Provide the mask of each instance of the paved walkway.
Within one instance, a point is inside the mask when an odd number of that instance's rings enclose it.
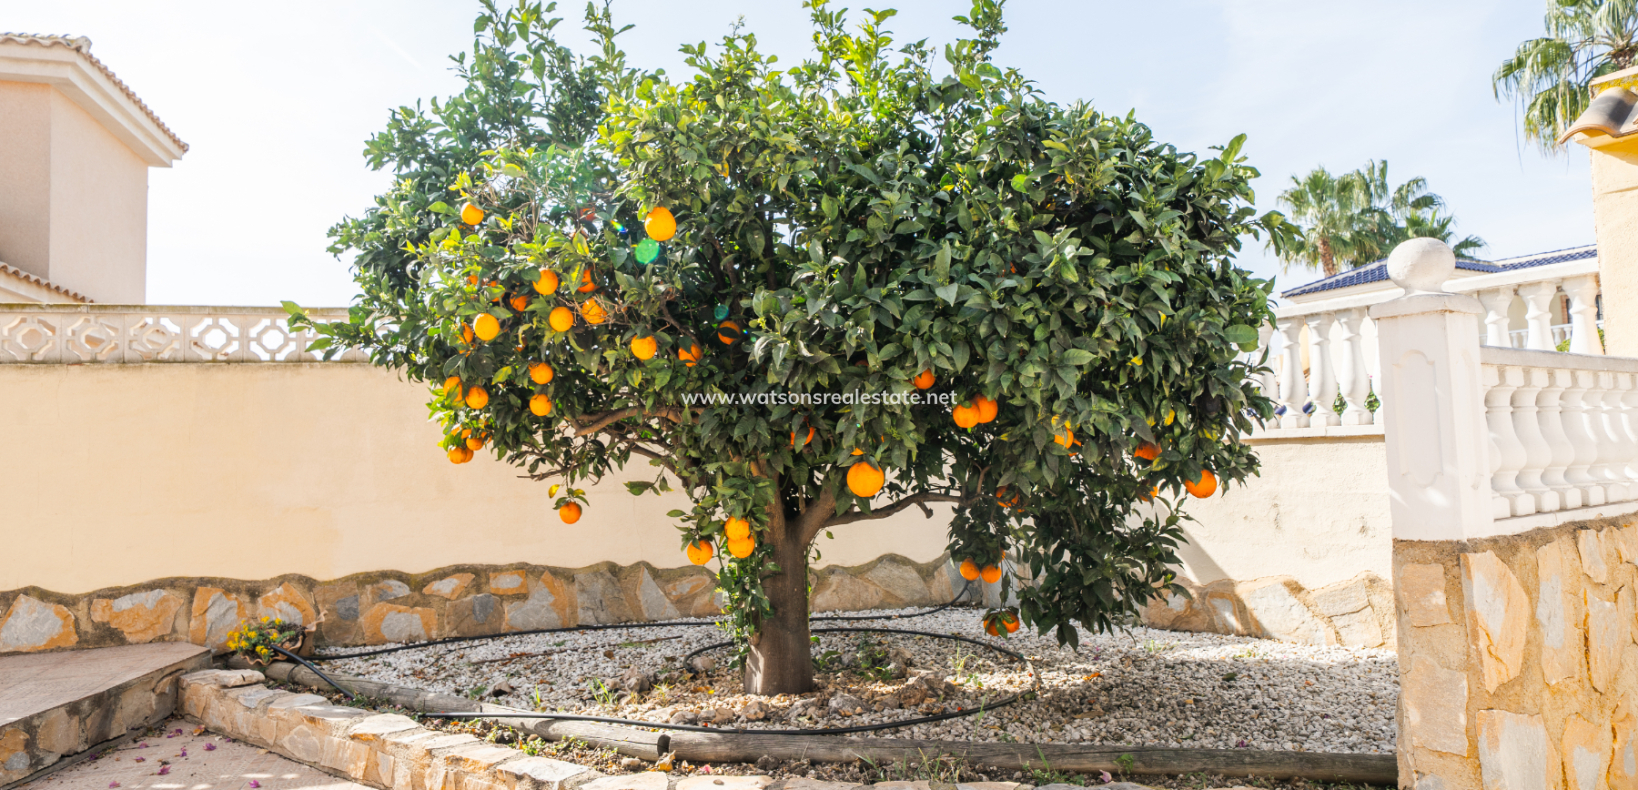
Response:
[[[146,676],[159,677],[183,664],[208,654],[204,648],[186,643],[155,643],[149,644],[44,653],[30,653],[0,656],[0,726],[90,697]]]
[[[56,772],[24,786],[28,790],[244,790],[371,790],[366,786],[338,778],[251,745],[233,741],[207,731],[195,736],[196,725],[174,717],[145,736],[115,751]]]

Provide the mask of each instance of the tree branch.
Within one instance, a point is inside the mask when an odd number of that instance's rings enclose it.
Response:
[[[594,418],[590,424],[582,425],[576,420],[576,427],[575,436],[580,437],[597,432],[620,420],[639,416],[647,418],[658,417],[667,419],[674,423],[680,422],[680,416],[676,408],[666,408],[653,412],[648,412],[640,407],[629,407],[600,415]]]
[[[887,506],[868,513],[857,511],[823,522],[822,527],[838,526],[859,521],[874,520],[886,518],[914,506],[921,508],[929,518],[934,515],[930,508],[926,507],[927,502],[941,502],[960,503],[963,499],[957,495],[924,491],[906,497]]]

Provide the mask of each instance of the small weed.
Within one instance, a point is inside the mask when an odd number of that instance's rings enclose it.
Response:
[[[1128,753],[1117,756],[1114,761],[1119,768],[1122,774],[1130,774],[1135,763],[1134,756]]]
[[[605,683],[600,679],[593,678],[589,683],[593,697],[599,704],[609,708],[614,706],[617,698],[617,694],[616,690]]]

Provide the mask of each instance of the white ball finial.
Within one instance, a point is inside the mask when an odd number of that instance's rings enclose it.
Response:
[[[1455,270],[1456,258],[1451,248],[1444,242],[1431,238],[1414,238],[1399,244],[1391,253],[1386,262],[1386,272],[1393,282],[1403,288],[1407,295],[1426,293],[1444,293],[1443,287]]]

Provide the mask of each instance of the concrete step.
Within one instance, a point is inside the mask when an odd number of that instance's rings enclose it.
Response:
[[[164,719],[174,710],[177,696],[176,679],[181,674],[209,667],[211,655],[206,648],[186,643],[158,643],[58,652],[0,656],[0,786],[11,784],[50,766],[60,760]]]

